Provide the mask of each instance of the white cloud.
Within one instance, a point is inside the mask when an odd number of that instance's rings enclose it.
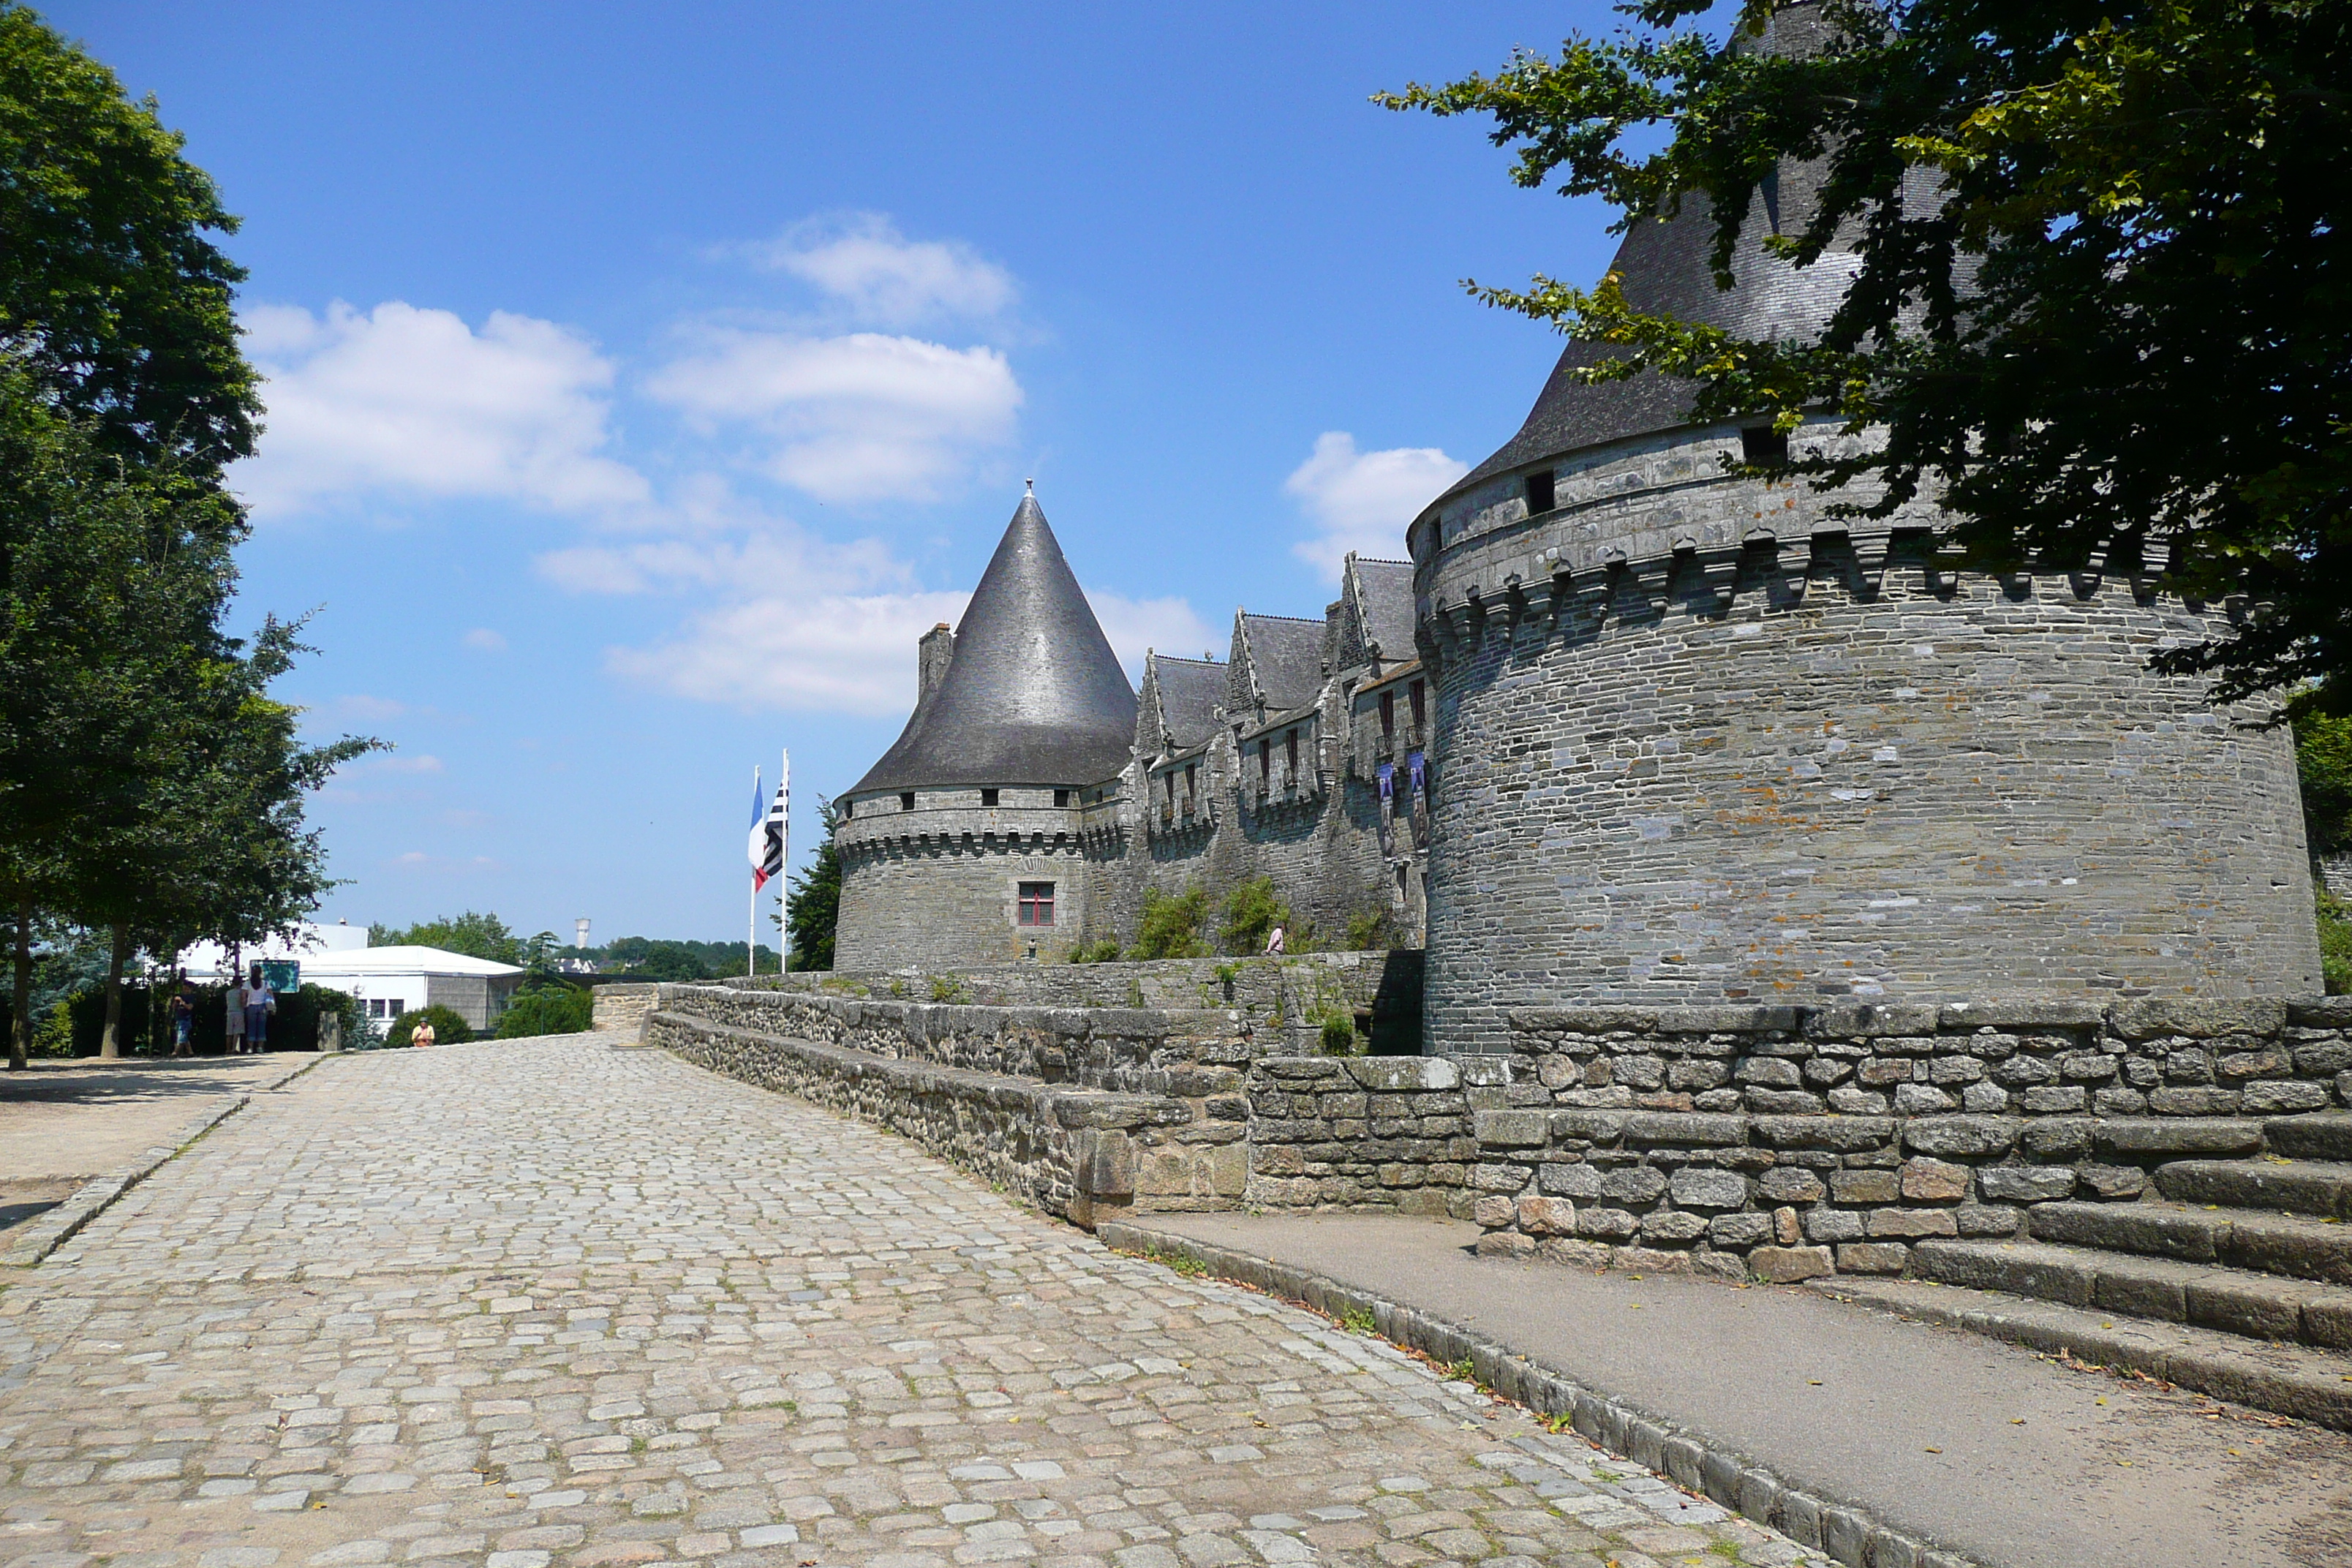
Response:
[[[606,512],[644,505],[649,489],[638,472],[605,456],[613,367],[587,340],[550,321],[495,311],[478,333],[454,313],[388,300],[365,314],[338,301],[320,317],[297,307],[258,306],[242,316],[247,349],[265,375],[266,428],[257,457],[237,466],[234,479],[259,517],[290,515],[375,490],[422,499],[490,498],[564,512]]]
[[[862,322],[901,328],[942,319],[987,319],[1010,307],[1016,293],[1011,275],[961,242],[908,241],[885,215],[863,213],[799,225],[773,243],[755,249],[760,260],[811,284]]]
[[[1140,682],[1145,652],[1154,649],[1171,656],[1191,658],[1230,640],[1230,633],[1219,634],[1204,623],[1185,599],[1175,597],[1139,600],[1106,591],[1087,591],[1088,603],[1132,680]]]
[[[1318,531],[1294,547],[1295,553],[1337,576],[1349,552],[1396,561],[1405,558],[1404,530],[1419,511],[1467,471],[1467,465],[1433,447],[1395,448],[1360,453],[1350,433],[1328,432],[1318,437],[1312,455],[1286,479],[1284,491],[1297,499]]]
[[[635,595],[692,590],[749,592],[786,584],[798,593],[824,592],[905,581],[906,572],[879,542],[863,539],[842,546],[817,540],[787,524],[772,523],[739,541],[704,542],[672,539],[627,543],[576,546],[542,554],[535,563],[541,574],[571,592]]]
[[[461,640],[466,647],[487,653],[504,653],[509,646],[505,637],[494,629],[478,626],[466,632]]]
[[[430,752],[413,756],[392,756],[381,757],[365,765],[382,773],[418,774],[431,774],[444,773],[445,765],[441,759]]]
[[[878,716],[906,712],[914,700],[917,638],[936,623],[958,621],[969,595],[951,593],[806,595],[787,592],[761,595],[695,614],[676,638],[652,647],[609,649],[607,666],[626,679],[689,699],[747,709],[839,712]]]
[[[701,351],[671,363],[650,379],[648,391],[708,427],[748,424],[768,446],[760,465],[775,477],[827,503],[932,500],[968,470],[975,455],[1008,441],[1024,395],[1003,353],[982,345],[961,350],[915,338],[865,332],[825,338],[738,328],[710,331]]]

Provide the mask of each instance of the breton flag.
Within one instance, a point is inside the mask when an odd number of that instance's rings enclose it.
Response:
[[[788,810],[789,776],[781,782],[773,798],[762,811],[760,774],[755,769],[754,812],[747,840],[747,857],[752,868],[755,893],[783,869],[785,817]]]

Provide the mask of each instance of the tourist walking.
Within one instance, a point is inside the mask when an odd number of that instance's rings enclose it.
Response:
[[[257,963],[252,966],[249,984],[246,994],[245,1017],[246,1049],[249,1054],[266,1051],[268,1019],[275,1010],[275,996],[267,984],[261,965]]]
[[[233,971],[224,993],[225,1053],[232,1056],[245,1054],[245,1019],[246,992],[242,977]]]
[[[174,1058],[192,1057],[191,1042],[194,1007],[194,989],[193,982],[183,978],[178,991],[172,998],[169,1009],[173,1038],[171,1056]]]
[[[1268,936],[1264,951],[1265,955],[1282,955],[1286,950],[1286,932],[1283,926],[1276,924],[1272,929]]]

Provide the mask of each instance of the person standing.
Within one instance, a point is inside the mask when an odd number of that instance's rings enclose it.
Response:
[[[192,1057],[191,1041],[194,1006],[194,988],[192,981],[183,979],[178,991],[172,999],[170,1005],[170,1016],[173,1044],[171,1055],[175,1059]]]
[[[245,1019],[246,1047],[248,1053],[259,1053],[267,1049],[267,1036],[269,1017],[275,1009],[275,997],[267,984],[261,965],[257,963],[252,967],[246,996]]]
[[[436,1035],[429,1017],[422,1017],[412,1030],[412,1046],[415,1047],[429,1047],[436,1044]]]
[[[233,970],[224,992],[225,1053],[232,1056],[244,1054],[246,991],[241,976]]]

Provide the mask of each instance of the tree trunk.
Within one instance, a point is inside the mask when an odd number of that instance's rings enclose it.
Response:
[[[19,897],[16,912],[13,992],[10,1020],[10,1070],[23,1070],[26,1068],[29,1047],[32,965],[30,935],[33,910],[30,899]]]
[[[102,1058],[118,1058],[121,1055],[120,1042],[122,1004],[123,972],[129,957],[129,934],[126,927],[119,922],[112,926],[109,965],[106,979],[104,1017],[100,1054]]]

